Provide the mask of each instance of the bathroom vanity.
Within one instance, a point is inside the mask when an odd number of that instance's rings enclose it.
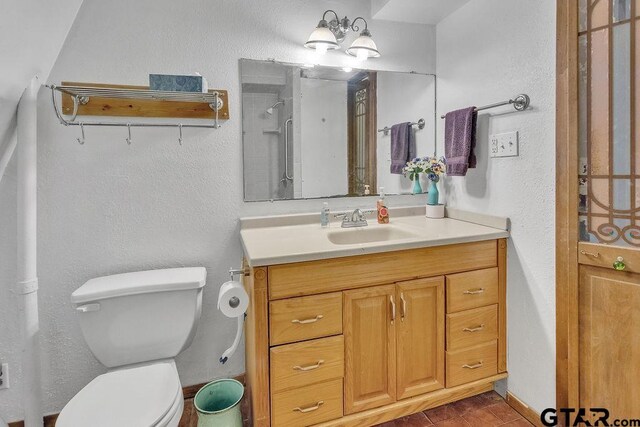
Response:
[[[251,298],[246,321],[246,350],[247,390],[254,426],[362,426],[373,425],[491,390],[495,381],[506,378],[506,256],[507,220],[449,210],[447,219],[425,219],[422,207],[391,210],[391,225],[378,225],[373,221],[360,229],[340,229],[340,223],[332,223],[329,229],[319,227],[318,215],[305,215],[241,219],[241,232],[247,271],[245,286]]]

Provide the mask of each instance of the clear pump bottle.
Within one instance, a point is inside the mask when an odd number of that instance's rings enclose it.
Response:
[[[330,221],[330,211],[329,206],[327,202],[323,202],[323,208],[322,206],[320,217],[321,227],[325,228],[329,227]]]

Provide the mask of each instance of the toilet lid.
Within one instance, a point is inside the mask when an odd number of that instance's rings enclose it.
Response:
[[[115,370],[99,376],[92,381],[77,394],[63,409],[56,423],[56,427],[78,427],[82,426],[103,427],[123,426],[140,427],[150,427],[156,425],[170,409],[180,391],[180,384],[178,375],[173,361],[164,361],[145,365]]]

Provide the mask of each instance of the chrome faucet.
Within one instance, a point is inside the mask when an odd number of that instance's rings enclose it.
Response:
[[[366,215],[376,211],[368,210],[364,211],[358,208],[350,213],[344,213],[333,215],[337,218],[342,218],[341,228],[348,228],[363,227],[369,225],[366,219]]]

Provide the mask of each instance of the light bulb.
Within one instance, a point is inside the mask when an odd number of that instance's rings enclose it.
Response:
[[[367,59],[368,57],[368,53],[366,49],[358,49],[356,57],[358,61],[363,61]]]
[[[316,52],[318,55],[322,55],[326,54],[328,47],[329,46],[325,43],[317,43],[316,46]]]

